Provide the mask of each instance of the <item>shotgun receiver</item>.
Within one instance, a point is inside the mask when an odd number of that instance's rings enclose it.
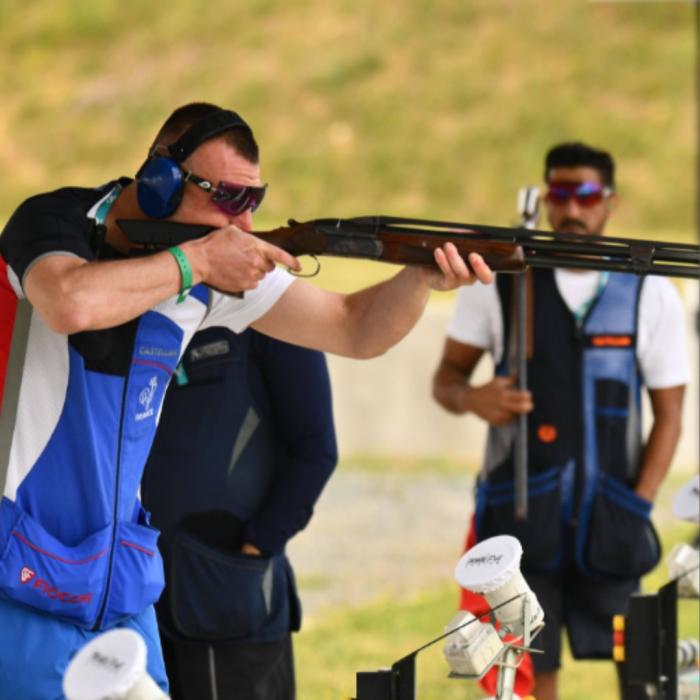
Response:
[[[345,219],[316,219],[305,222],[289,221],[289,225],[264,232],[253,232],[254,235],[295,255],[325,255],[376,260],[406,265],[435,266],[433,251],[447,242],[453,243],[465,260],[470,252],[480,253],[492,270],[499,272],[519,272],[529,267],[561,267],[617,271],[698,279],[700,275],[700,246],[688,244],[599,236],[547,232],[519,227],[511,228],[384,216],[367,216]],[[161,250],[208,234],[214,229],[210,226],[154,220],[120,220],[116,222],[129,240],[149,250]]]

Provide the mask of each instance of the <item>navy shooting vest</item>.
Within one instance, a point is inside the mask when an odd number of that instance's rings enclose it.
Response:
[[[517,422],[490,427],[485,460],[477,489],[476,522],[478,540],[498,534],[513,534],[524,546],[523,569],[536,571],[549,570],[574,562],[583,574],[604,579],[626,579],[642,575],[657,563],[661,552],[650,518],[651,504],[633,492],[641,461],[641,379],[636,358],[638,311],[642,280],[634,275],[613,273],[581,320],[577,321],[558,291],[552,269],[533,271],[533,352],[526,371],[536,408],[528,415],[528,519],[524,522],[514,520],[514,444]],[[502,310],[511,308],[513,277],[499,275],[497,285]],[[507,351],[495,370],[498,375],[513,374],[512,361]],[[513,329],[510,314],[504,313],[504,347],[508,349]]]
[[[255,360],[256,352],[251,350],[252,343],[274,342],[249,330],[238,335],[220,326],[199,331],[187,348],[164,404],[163,414],[142,481],[142,498],[161,534],[159,544],[166,570],[166,588],[156,607],[161,630],[174,640],[192,642],[274,641],[299,628],[301,611],[292,570],[284,551],[252,556],[239,552],[245,538],[245,524],[261,506],[286,459],[268,397],[264,373]]]

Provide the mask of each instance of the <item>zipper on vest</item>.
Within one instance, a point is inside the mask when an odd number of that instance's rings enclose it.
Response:
[[[118,523],[117,516],[118,509],[119,489],[122,439],[127,390],[129,385],[129,374],[127,374],[122,394],[122,401],[118,437],[117,456],[115,474],[115,487],[113,513],[112,534],[107,576],[105,587],[103,600],[94,625],[91,631],[99,631],[104,616],[110,589],[115,549],[117,527]]]

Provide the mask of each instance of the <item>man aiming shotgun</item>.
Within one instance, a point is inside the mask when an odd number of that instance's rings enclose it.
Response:
[[[156,547],[157,535],[137,497],[142,470],[152,443],[163,396],[187,344],[197,330],[221,325],[237,333],[248,326],[294,344],[359,358],[380,355],[406,335],[419,318],[432,289],[447,290],[479,280],[489,283],[492,273],[477,253],[467,256],[470,268],[451,243],[434,250],[434,268],[409,266],[387,281],[349,295],[334,294],[295,279],[275,265],[300,268],[295,256],[250,234],[251,212],[264,197],[257,146],[251,128],[237,113],[199,102],[178,108],[161,127],[135,180],[125,177],[96,188],[70,187],[32,197],[18,207],[0,237],[0,386],[4,385],[0,423],[0,480],[5,490],[0,506],[0,687],[0,700],[43,700],[61,695],[61,677],[72,655],[96,633],[118,626],[135,628],[148,645],[148,673],[167,689],[153,606],[163,587],[162,563]],[[117,222],[122,219],[161,220],[203,224],[214,229],[207,235],[155,253],[130,242]]]

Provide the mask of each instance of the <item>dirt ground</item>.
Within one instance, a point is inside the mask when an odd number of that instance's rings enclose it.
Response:
[[[305,625],[311,623],[329,609],[340,606],[357,605],[382,596],[407,595],[436,583],[453,580],[453,572],[462,551],[468,517],[472,510],[472,479],[468,476],[379,474],[339,469],[330,481],[321,497],[309,526],[291,541],[288,552],[297,576],[303,605]]]

